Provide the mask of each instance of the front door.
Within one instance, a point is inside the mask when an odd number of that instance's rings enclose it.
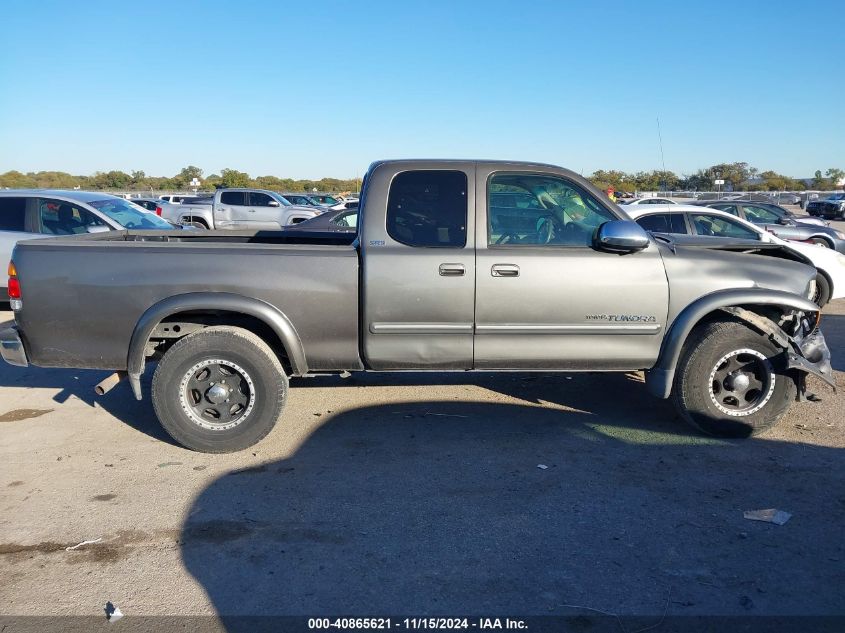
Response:
[[[386,213],[362,201],[368,210],[361,229],[363,304],[363,348],[369,367],[376,369],[471,369],[473,360],[473,323],[475,278],[473,173],[446,163],[430,163],[430,168],[396,172],[390,164],[375,168],[368,176],[367,190],[375,200],[388,198]]]
[[[602,202],[568,177],[525,171],[497,172],[481,163],[476,174],[476,300],[474,352],[476,368],[574,369],[619,370],[651,367],[658,356],[668,311],[668,286],[658,246],[654,243],[641,252],[622,255],[595,250],[591,241],[596,228],[606,221],[619,219],[609,203]]]

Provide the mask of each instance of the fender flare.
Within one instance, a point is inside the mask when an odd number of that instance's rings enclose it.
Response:
[[[145,367],[145,348],[153,330],[163,319],[180,312],[199,310],[220,310],[245,314],[259,319],[272,329],[282,343],[288,355],[294,375],[302,375],[308,372],[307,362],[301,340],[292,324],[285,314],[273,306],[261,300],[231,293],[205,292],[197,292],[171,296],[155,304],[146,310],[136,324],[130,342],[127,360],[127,368],[130,384],[137,401],[142,399],[140,379]]]
[[[646,386],[652,395],[664,399],[670,396],[676,369],[684,344],[693,328],[707,315],[722,308],[752,305],[784,307],[814,313],[819,312],[819,307],[808,299],[785,291],[759,288],[749,288],[718,291],[699,298],[682,310],[670,327],[664,339],[656,365],[646,372]]]

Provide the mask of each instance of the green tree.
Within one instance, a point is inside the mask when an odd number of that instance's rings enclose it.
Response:
[[[233,169],[226,168],[221,171],[220,180],[220,184],[225,187],[249,187],[251,183],[251,179],[247,173],[238,171]]]
[[[845,180],[845,173],[842,169],[836,168],[829,168],[826,172],[826,176],[831,182],[834,188],[840,186]]]

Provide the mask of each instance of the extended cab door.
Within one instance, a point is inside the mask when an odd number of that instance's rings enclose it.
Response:
[[[476,368],[496,368],[622,370],[652,367],[658,356],[668,312],[668,285],[660,253],[654,243],[641,252],[621,255],[596,250],[591,243],[594,231],[603,222],[619,219],[609,202],[601,201],[566,174],[532,172],[525,168],[500,173],[494,165],[479,164],[476,179],[477,216],[476,229],[476,302],[474,354]]]
[[[245,191],[239,190],[225,190],[217,192],[213,206],[214,224],[215,228],[238,229],[245,229],[250,228],[249,219],[249,215]]]
[[[365,361],[372,369],[470,369],[473,362],[473,330],[475,267],[474,238],[474,163],[427,162],[422,170],[417,163],[411,162],[406,166],[389,163],[374,167],[367,177],[360,221],[363,314],[362,323],[362,343]]]

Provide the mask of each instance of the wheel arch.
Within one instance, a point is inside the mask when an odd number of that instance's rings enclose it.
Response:
[[[127,359],[127,369],[130,383],[136,399],[141,400],[140,378],[145,368],[147,344],[156,327],[163,322],[180,314],[210,311],[221,315],[246,316],[265,326],[267,331],[256,333],[266,338],[271,331],[278,341],[267,341],[276,351],[283,351],[292,375],[302,375],[308,372],[307,361],[301,341],[293,325],[284,313],[267,303],[257,299],[231,293],[198,292],[172,296],[157,303],[146,310],[136,324],[130,342]],[[221,324],[227,322],[224,317]]]
[[[719,291],[701,297],[684,308],[672,323],[665,336],[656,364],[646,372],[646,385],[650,393],[660,398],[666,399],[670,396],[677,366],[684,345],[693,329],[702,323],[718,315],[724,318],[723,308],[743,308],[754,313],[766,308],[782,311],[793,309],[808,312],[818,312],[819,308],[809,300],[794,294],[783,291],[758,288],[748,288]],[[756,324],[749,322],[753,327],[760,329]]]

